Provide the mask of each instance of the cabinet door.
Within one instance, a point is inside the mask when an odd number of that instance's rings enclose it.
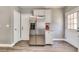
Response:
[[[51,10],[46,10],[45,13],[45,17],[46,23],[51,23],[51,17],[52,19],[51,15],[52,16],[51,14]]]
[[[52,35],[52,33],[48,31],[45,31],[45,43],[48,44],[53,44]]]
[[[37,16],[44,16],[45,14],[45,10],[39,10],[41,9],[38,10],[34,10],[34,15]]]
[[[45,14],[45,10],[39,10],[39,16],[44,16]]]
[[[34,15],[34,16],[38,16],[39,12],[39,10],[35,10],[33,11]]]

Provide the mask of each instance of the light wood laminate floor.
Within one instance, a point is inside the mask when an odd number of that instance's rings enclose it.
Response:
[[[15,46],[11,48],[7,47],[4,48],[0,47],[0,52],[77,52],[77,48],[76,48],[64,41],[56,41],[52,42],[55,44],[51,45],[39,46],[30,46],[28,45],[28,41],[22,41],[18,42]]]
[[[34,36],[33,34],[31,37],[30,35],[29,45],[39,45],[37,46],[41,45],[45,45],[45,40],[44,35],[36,35]]]

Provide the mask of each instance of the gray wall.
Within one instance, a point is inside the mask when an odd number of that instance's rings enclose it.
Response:
[[[0,44],[9,44],[13,43],[13,12],[15,8],[16,10],[16,7],[11,6],[13,7],[7,6],[0,6]],[[9,25],[9,27],[6,26]]]
[[[6,24],[11,25],[11,11],[10,7],[1,7],[0,5],[0,44],[3,44],[10,43],[11,39],[11,27],[7,28],[6,25],[8,25]]]
[[[55,8],[53,9],[52,10],[52,26],[53,38],[64,38],[64,21],[63,17],[64,13],[63,15],[63,9],[61,8]]]

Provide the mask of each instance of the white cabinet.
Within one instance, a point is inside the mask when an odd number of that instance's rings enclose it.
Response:
[[[45,10],[38,9],[40,10],[37,9],[32,12],[34,12],[34,16],[44,16],[45,14]]]
[[[49,31],[45,31],[45,44],[53,44],[52,37],[52,33]]]
[[[52,14],[51,10],[44,10],[46,11],[45,14],[45,22],[47,23],[51,23],[51,17],[52,19],[51,15],[52,17],[51,12]]]
[[[47,23],[51,23],[51,20],[52,16],[51,18],[52,14],[51,16],[52,11],[50,9],[46,9],[40,10],[41,9],[37,10],[34,10],[34,16],[44,16],[45,18],[45,22]]]

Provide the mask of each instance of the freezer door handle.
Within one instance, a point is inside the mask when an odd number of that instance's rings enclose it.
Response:
[[[22,29],[23,31],[23,27],[22,25]]]
[[[16,27],[14,30],[17,31]]]

